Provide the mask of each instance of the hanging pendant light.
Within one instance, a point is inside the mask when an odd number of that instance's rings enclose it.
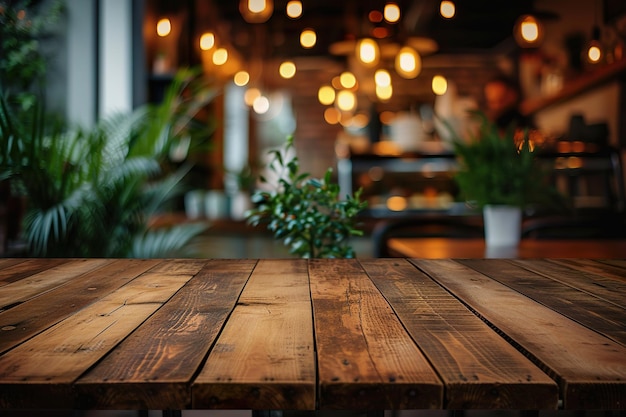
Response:
[[[380,52],[377,42],[370,38],[363,38],[357,42],[356,49],[356,54],[357,58],[361,63],[367,67],[373,67],[377,65],[379,61],[380,57]]]
[[[274,7],[273,0],[240,0],[239,5],[239,9],[242,16],[247,23],[264,23],[271,17]]]
[[[409,46],[405,46],[400,49],[395,58],[395,70],[400,76],[406,79],[413,79],[421,72],[422,66],[421,57],[415,49]]]
[[[542,43],[544,32],[543,26],[539,20],[533,15],[527,14],[519,17],[514,27],[514,37],[518,45],[524,48],[538,47]]]
[[[603,56],[603,50],[602,45],[600,41],[600,29],[596,24],[592,31],[592,38],[585,49],[585,58],[589,63],[593,64],[597,64],[602,60]]]

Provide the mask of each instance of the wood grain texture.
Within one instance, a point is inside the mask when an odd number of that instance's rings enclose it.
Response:
[[[29,276],[1,287],[0,292],[0,311],[3,311],[20,303],[66,283],[74,277],[90,271],[113,261],[102,259],[83,259],[81,260],[75,260],[61,264],[34,274],[29,274]],[[38,265],[39,261],[28,261]]]
[[[414,264],[459,298],[516,346],[531,357],[539,366],[559,383],[563,404],[566,409],[622,409],[626,407],[623,400],[626,396],[626,348],[538,303],[508,287],[466,266],[452,260],[423,260],[411,259]]]
[[[550,378],[491,329],[459,301],[428,277],[405,260],[360,260],[363,267],[399,316],[405,326],[445,383],[445,407],[449,409],[556,409],[558,402],[558,387]]]
[[[0,357],[0,377],[4,383],[0,384],[0,408],[71,408],[75,406],[73,387],[74,381],[102,358],[115,346],[126,337],[161,306],[190,279],[191,275],[168,275],[163,273],[147,272],[36,336],[28,340]]]
[[[155,313],[91,371],[76,383],[76,400],[79,408],[108,408],[122,404],[124,408],[143,409],[191,408],[191,382],[196,371],[201,365],[237,300],[241,291],[257,262],[252,260],[209,260],[201,263],[195,262],[183,271],[187,273],[194,273],[194,277],[172,297],[169,302]],[[176,274],[180,273],[181,268],[177,267],[172,270]],[[158,271],[168,272],[163,267],[157,267]]]
[[[311,304],[306,260],[280,260],[260,260],[248,282],[234,310],[192,388],[193,408],[315,409],[315,387],[316,375]]]
[[[161,261],[154,260],[125,260],[116,261],[97,269],[83,274],[65,285],[53,289],[40,296],[26,301],[7,311],[0,312],[0,353],[5,351],[46,329],[101,297],[118,288]]]
[[[550,262],[556,263],[574,269],[599,275],[605,278],[609,278],[621,281],[622,282],[626,282],[626,269],[621,267],[609,264],[601,260],[583,259],[549,259]]]
[[[602,299],[597,293],[605,294],[607,288],[599,285],[598,281],[590,281],[580,286],[592,291],[598,289],[595,294],[567,285],[563,285],[560,281],[567,281],[564,275],[577,275],[577,270],[573,270],[560,265],[558,269],[563,273],[541,275],[523,268],[516,262],[493,260],[459,260],[459,262],[472,268],[498,281],[557,312],[602,334],[621,344],[626,346],[626,305],[619,306]],[[539,261],[538,271],[542,265],[546,265],[545,261]],[[626,291],[621,296],[622,300],[626,300]],[[576,278],[574,284],[579,283],[580,279]]]
[[[310,260],[311,291],[315,316],[315,332],[319,362],[319,408],[324,409],[372,409],[441,408],[443,404],[443,385],[422,353],[407,333],[389,305],[376,288],[356,260]]]
[[[14,258],[10,259],[0,259],[0,288],[5,285],[46,270],[52,267],[69,261],[69,259],[62,259],[40,258],[35,259],[19,258]]]
[[[543,275],[564,284],[592,294],[618,307],[625,308],[624,301],[626,294],[626,282],[608,277],[584,270],[576,270],[562,264],[558,264],[547,260],[536,260],[530,263],[525,260],[514,260],[512,262],[538,274]]]

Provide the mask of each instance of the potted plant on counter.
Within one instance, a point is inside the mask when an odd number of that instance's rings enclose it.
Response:
[[[303,258],[352,258],[356,255],[350,244],[350,236],[362,236],[362,231],[356,228],[356,216],[367,204],[360,200],[360,190],[342,200],[339,195],[339,186],[331,181],[332,170],[328,169],[324,177],[320,179],[310,177],[308,173],[301,173],[298,157],[293,156],[294,145],[293,137],[289,137],[284,148],[271,151],[273,157],[267,168],[278,177],[277,184],[272,184],[266,177],[261,177],[261,182],[271,186],[271,190],[259,190],[252,195],[252,202],[257,205],[245,214],[249,223],[256,226],[264,222],[276,239],[280,239],[290,248],[290,252]]]
[[[455,176],[461,195],[471,205],[483,211],[486,243],[488,247],[499,246],[515,246],[519,243],[521,231],[522,210],[530,205],[554,204],[559,198],[555,190],[547,181],[547,175],[536,159],[532,143],[529,138],[529,131],[511,128],[502,132],[497,126],[490,122],[482,112],[476,111],[471,114],[478,122],[478,130],[465,141],[455,134],[454,148],[459,160],[460,167]]]

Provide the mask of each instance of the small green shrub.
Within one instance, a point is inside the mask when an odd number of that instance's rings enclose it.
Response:
[[[345,199],[339,199],[339,186],[331,181],[332,169],[328,169],[324,177],[320,179],[313,178],[307,173],[301,173],[298,157],[286,159],[286,155],[294,146],[293,137],[289,137],[283,150],[272,150],[273,159],[267,167],[279,176],[277,187],[271,191],[257,191],[252,198],[257,207],[247,213],[248,222],[253,225],[265,223],[276,239],[281,239],[286,246],[290,248],[290,252],[303,258],[351,258],[356,255],[350,244],[350,236],[361,236],[363,232],[355,227],[357,214],[367,205],[360,200],[361,189]],[[261,177],[261,183],[269,183],[265,177]]]

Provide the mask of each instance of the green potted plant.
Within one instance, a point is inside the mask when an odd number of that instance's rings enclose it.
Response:
[[[538,162],[527,130],[520,130],[513,127],[504,131],[488,120],[484,113],[477,111],[471,114],[478,122],[478,131],[465,140],[455,134],[454,147],[460,166],[455,175],[455,180],[459,187],[461,197],[471,205],[483,211],[486,242],[488,246],[516,246],[520,239],[522,210],[530,205],[554,204],[559,197],[553,187],[548,183],[546,172]]]
[[[279,149],[271,151],[273,157],[268,166],[278,177],[278,181],[270,191],[258,191],[253,194],[252,200],[256,207],[247,212],[246,216],[249,223],[255,225],[266,223],[269,230],[289,248],[291,253],[304,258],[351,258],[356,255],[348,239],[352,236],[362,236],[362,231],[356,228],[356,216],[367,204],[360,200],[360,190],[353,195],[341,200],[339,186],[331,181],[332,169],[328,169],[322,179],[313,178],[307,173],[301,173],[298,157],[288,157],[294,146],[293,137],[290,136],[283,150]],[[266,177],[261,177],[261,183],[270,184]]]
[[[213,89],[205,85],[192,71],[181,71],[172,83],[163,102],[158,105],[142,107],[131,113],[117,114],[102,120],[92,129],[70,129],[62,125],[50,125],[40,102],[35,108],[30,123],[22,124],[0,94],[0,177],[11,181],[12,186],[24,193],[28,203],[24,223],[24,236],[28,244],[28,256],[65,257],[158,257],[169,256],[207,227],[202,224],[184,224],[160,230],[149,227],[154,215],[166,209],[181,190],[181,185],[190,168],[189,164],[173,164],[168,158],[172,146],[182,137],[208,137],[204,129],[194,124],[192,118],[214,95]]]

